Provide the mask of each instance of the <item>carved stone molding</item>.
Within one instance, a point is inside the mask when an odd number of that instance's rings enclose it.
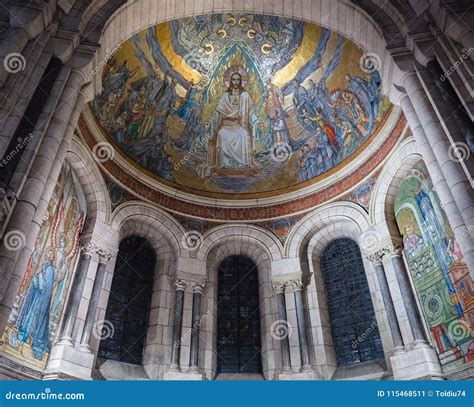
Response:
[[[94,253],[98,252],[99,248],[94,244],[90,242],[89,242],[80,247],[80,249],[81,253],[88,256],[92,256]]]
[[[280,281],[273,281],[272,284],[273,290],[274,290],[276,294],[284,293],[285,291],[285,286],[286,282]]]
[[[403,252],[403,247],[399,245],[392,245],[388,246],[383,249],[385,253],[391,257],[400,256],[402,256]]]
[[[289,289],[293,291],[302,290],[303,290],[304,286],[304,284],[301,278],[296,279],[288,280],[285,284],[285,291]]]

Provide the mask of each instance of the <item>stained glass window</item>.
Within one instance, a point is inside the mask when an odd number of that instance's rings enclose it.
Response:
[[[105,319],[113,324],[114,330],[113,336],[101,341],[98,356],[104,358],[132,364],[141,364],[144,344],[147,332],[155,264],[155,258],[154,251],[144,238],[137,237],[129,237],[120,243]]]
[[[322,271],[326,289],[331,329],[338,366],[345,366],[357,363],[384,358],[383,350],[374,310],[360,251],[357,243],[349,239],[343,238],[331,242],[324,251],[321,260]]]
[[[258,285],[258,273],[256,265],[249,258],[241,256],[230,256],[221,263],[218,273],[218,297],[217,301],[218,313],[217,344],[217,373],[261,373],[260,319]]]

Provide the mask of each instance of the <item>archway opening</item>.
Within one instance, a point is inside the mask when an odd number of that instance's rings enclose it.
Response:
[[[356,242],[346,237],[332,241],[324,250],[321,260],[322,269],[327,295],[327,301],[332,335],[338,367],[353,365],[359,363],[383,359],[384,355],[380,336],[366,276],[360,250]]]
[[[218,274],[218,290],[217,305],[218,313],[217,336],[217,373],[253,373],[262,374],[261,351],[258,268],[252,260],[243,256],[230,256],[223,261],[219,267]]]
[[[101,341],[98,356],[107,359],[137,365],[142,364],[143,350],[147,333],[151,299],[153,288],[153,279],[156,260],[154,250],[146,240],[140,237],[132,236],[123,240],[120,244],[109,297],[105,320],[113,326],[113,335],[106,335]]]

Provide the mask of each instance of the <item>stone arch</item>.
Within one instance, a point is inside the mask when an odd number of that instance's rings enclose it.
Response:
[[[110,201],[106,185],[97,165],[94,161],[89,150],[81,142],[78,137],[73,137],[65,160],[71,165],[85,195],[88,209],[87,216],[82,235],[87,236],[92,235],[96,229],[107,222],[110,216]]]
[[[345,1],[329,2],[295,2],[288,0],[279,3],[256,0],[244,2],[240,5],[230,0],[218,1],[160,1],[134,0],[126,3],[115,9],[107,5],[97,10],[97,14],[103,19],[108,14],[108,20],[101,26],[89,27],[90,23],[86,25],[86,30],[92,34],[93,41],[102,44],[94,58],[92,67],[101,67],[111,51],[133,35],[151,26],[181,17],[214,13],[239,12],[249,12],[294,18],[314,23],[342,34],[354,42],[366,52],[375,54],[380,66],[381,76],[385,79],[390,77],[392,81],[384,80],[382,85],[384,93],[388,94],[392,90],[391,83],[398,83],[397,79],[402,75],[390,54],[386,49],[387,42],[380,27],[368,13],[359,7]],[[389,17],[393,27],[397,27],[396,32],[401,33],[400,25],[404,25],[402,17],[396,13],[395,19]],[[98,71],[93,77],[95,93],[101,92],[101,75]]]
[[[223,260],[232,255],[243,255],[251,259],[258,268],[259,283],[260,319],[260,327],[262,354],[262,365],[264,377],[268,380],[274,378],[280,354],[277,341],[271,336],[271,324],[277,319],[276,312],[276,301],[273,295],[270,277],[272,260],[281,258],[281,253],[277,243],[268,233],[256,227],[231,225],[215,228],[204,239],[203,249],[199,255],[205,260],[208,279],[206,290],[203,295],[208,306],[207,312],[212,314],[203,330],[206,337],[205,362],[205,372],[209,379],[214,378],[217,366],[217,355],[216,351],[217,345],[217,276],[219,266]]]
[[[242,250],[249,251],[252,243],[255,248],[260,248],[267,258],[274,261],[282,258],[282,248],[281,244],[276,237],[266,230],[257,226],[247,225],[224,225],[213,228],[203,236],[203,242],[197,255],[198,260],[205,260],[209,258],[210,251],[217,245],[222,245],[222,243],[229,242],[232,246],[240,245]],[[253,260],[258,264],[262,259]]]
[[[357,225],[362,233],[369,229],[368,217],[365,211],[359,206],[354,203],[341,201],[324,205],[309,214],[299,221],[292,230],[288,238],[288,241],[285,247],[285,255],[291,258],[297,257],[301,253],[301,249],[318,230],[327,226],[334,228],[342,221],[352,222]]]

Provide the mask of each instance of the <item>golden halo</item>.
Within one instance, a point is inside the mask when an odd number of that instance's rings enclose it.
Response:
[[[223,78],[224,85],[228,88],[230,87],[230,80],[231,76],[235,73],[239,73],[241,75],[242,79],[242,86],[244,89],[248,81],[248,74],[246,70],[243,66],[239,65],[231,65],[225,72]]]

